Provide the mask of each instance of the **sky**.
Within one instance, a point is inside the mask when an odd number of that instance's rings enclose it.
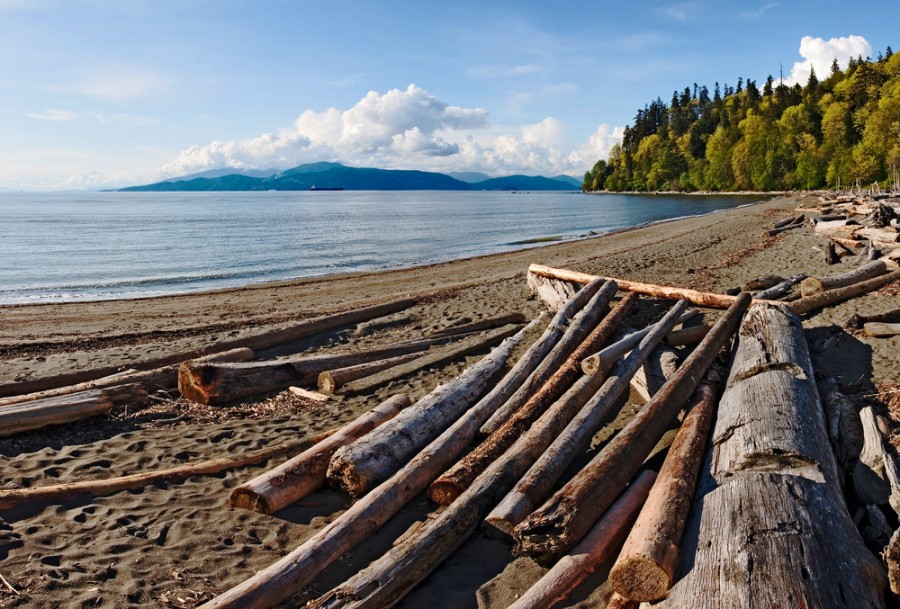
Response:
[[[450,172],[476,171],[494,175],[582,175],[616,143],[639,109],[658,97],[666,101],[689,85],[736,84],[738,76],[763,83],[768,75],[805,83],[811,66],[824,75],[835,57],[843,66],[851,55],[876,56],[890,46],[900,51],[900,2],[861,0],[852,3],[823,0],[689,0],[684,2],[545,0],[541,2],[484,1],[230,0],[0,0],[0,188],[22,190],[98,189],[145,183],[217,168],[280,170],[308,162],[335,161],[353,166]]]

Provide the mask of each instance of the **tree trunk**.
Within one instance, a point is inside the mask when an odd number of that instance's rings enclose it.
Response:
[[[393,475],[420,450],[441,434],[481,396],[491,380],[506,362],[512,350],[522,338],[521,334],[507,340],[457,378],[441,386],[390,421],[358,440],[339,449],[332,458],[326,475],[331,484],[355,496],[362,495]]]
[[[147,393],[143,386],[136,384],[127,384],[85,391],[10,405],[0,408],[0,436],[8,436],[24,431],[81,420],[107,411],[119,404],[139,402],[147,398]]]
[[[814,376],[800,320],[787,306],[765,305],[753,307],[742,325],[727,384],[721,400],[713,438],[683,542],[684,555],[668,598],[654,607],[689,607],[693,609],[769,607],[883,608],[884,572],[875,557],[865,548],[846,509],[835,461],[827,438]]]
[[[337,430],[329,430],[302,442],[294,442],[264,449],[233,458],[220,458],[187,465],[182,465],[159,471],[141,473],[105,479],[66,483],[49,486],[17,489],[0,489],[0,509],[9,509],[21,505],[47,503],[60,503],[70,498],[86,496],[96,497],[109,495],[125,490],[140,488],[161,482],[182,480],[197,475],[212,475],[231,469],[262,463],[273,457],[292,452],[328,437]]]
[[[682,536],[693,498],[714,417],[716,397],[714,387],[707,383],[702,383],[695,394],[695,403],[685,419],[669,450],[652,490],[609,576],[613,589],[624,597],[637,601],[654,601],[664,598],[671,586],[678,560]]]
[[[682,288],[655,285],[615,278],[620,290],[631,291],[659,298],[676,300],[683,299],[691,303],[701,306],[724,309],[730,307],[737,297]],[[597,276],[573,271],[532,264],[529,268],[529,273],[541,276],[554,278],[581,284],[586,283],[597,278]]]
[[[532,293],[545,303],[550,311],[557,311],[571,299],[577,291],[571,282],[558,280],[550,277],[546,277],[528,273],[527,276],[527,284]]]
[[[420,352],[397,356],[331,370],[320,373],[317,380],[318,391],[326,395],[332,395],[345,384],[351,381],[371,375],[386,369],[394,367],[420,357]]]
[[[511,396],[548,351],[558,331],[552,321],[550,327],[491,391],[392,477],[352,505],[327,526],[282,559],[202,606],[206,609],[266,609],[292,596],[337,559],[378,530],[405,505],[424,490],[435,477],[454,462],[473,440],[480,426],[493,410]],[[521,332],[520,337],[538,322],[539,318]]]
[[[817,310],[826,306],[850,299],[880,288],[900,279],[900,270],[896,270],[889,273],[845,287],[830,290],[809,296],[790,303],[792,310],[801,315]]]
[[[777,300],[785,296],[791,289],[795,285],[803,281],[807,276],[804,274],[798,274],[798,275],[788,278],[766,290],[764,290],[756,294],[755,298],[758,300]]]
[[[673,347],[698,344],[705,336],[708,332],[711,326],[704,324],[684,328],[670,332],[665,338],[665,342],[668,346]]]
[[[291,385],[307,385],[315,383],[319,374],[330,369],[350,366],[405,354],[426,351],[430,346],[449,342],[451,338],[444,337],[403,342],[387,347],[347,353],[299,356],[294,356],[277,360],[242,363],[207,363],[185,362],[179,369],[178,387],[183,396],[189,400],[209,405],[217,405],[271,391],[283,390]]]
[[[514,414],[497,430],[456,465],[437,479],[429,488],[429,498],[441,505],[447,505],[458,497],[486,467],[514,443],[517,438],[562,394],[568,389],[579,374],[579,362],[583,356],[597,349],[612,333],[616,327],[635,305],[638,297],[631,293],[598,325],[598,320],[609,299],[616,290],[615,284],[610,282],[609,289],[602,289],[570,327],[570,333],[559,342],[561,346],[573,335],[583,340],[541,388]],[[603,381],[599,377],[586,384],[583,401],[588,400]],[[589,331],[589,335],[585,339],[584,334]],[[595,325],[594,331],[589,330]]]
[[[278,466],[235,488],[230,495],[228,502],[229,507],[243,508],[271,515],[324,485],[329,461],[337,449],[355,440],[396,415],[412,403],[406,394],[397,394],[345,426],[332,436]]]
[[[609,560],[630,529],[647,497],[656,476],[653,471],[644,471],[593,527],[579,544],[568,554],[559,560],[546,574],[511,605],[507,609],[545,609],[566,598],[569,594],[598,568]]]
[[[576,312],[568,318],[562,320],[561,327],[563,334],[559,341],[531,375],[527,384],[523,384],[512,398],[504,404],[486,421],[481,430],[482,435],[489,436],[497,431],[539,391],[563,365],[566,360],[587,336],[599,318],[606,314],[609,302],[617,290],[617,285],[613,282],[609,282],[600,279],[588,283],[579,293],[586,292],[591,294],[590,299]]]
[[[219,342],[209,347],[199,348],[128,364],[139,370],[148,370],[181,363],[188,360],[241,347],[260,350],[295,341],[337,328],[397,312],[413,306],[416,300],[407,298],[379,305],[375,305],[332,315],[324,316],[308,320],[296,325],[275,330],[255,336]],[[0,396],[5,396],[36,392],[93,380],[116,373],[119,368],[115,366],[76,372],[49,378],[0,384]]]
[[[840,274],[822,278],[808,277],[800,283],[801,295],[805,297],[828,290],[844,287],[887,273],[887,267],[884,261],[876,260],[864,264],[853,270]]]
[[[686,402],[725,344],[730,340],[751,300],[749,294],[743,293],[737,297],[734,304],[720,318],[705,338],[679,368],[676,374],[626,426],[595,457],[588,465],[539,509],[514,529],[517,547],[521,553],[537,556],[557,555],[572,547],[584,534],[593,522],[611,503],[637,471]]]
[[[387,383],[410,375],[424,368],[435,366],[463,357],[471,353],[483,350],[495,345],[504,339],[516,333],[521,328],[517,326],[506,326],[481,336],[475,336],[431,350],[412,360],[357,379],[344,384],[338,392],[343,395],[352,395],[364,393],[374,388]]]
[[[512,324],[523,324],[527,321],[525,315],[521,313],[511,313],[461,325],[444,328],[435,331],[428,334],[428,337],[457,336],[461,334],[466,334],[485,330]]]
[[[596,393],[535,462],[512,490],[487,517],[485,525],[489,532],[512,537],[513,528],[532,512],[533,508],[550,495],[554,486],[575,458],[586,446],[595,433],[597,428],[629,385],[630,380],[662,339],[675,324],[686,306],[686,301],[679,301],[662,319],[653,326],[651,331],[603,384]],[[596,377],[583,377],[593,384]]]

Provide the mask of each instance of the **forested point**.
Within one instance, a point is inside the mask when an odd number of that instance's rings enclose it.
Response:
[[[897,189],[900,166],[900,54],[894,54],[890,47],[876,59],[852,58],[844,71],[834,60],[829,77],[821,81],[812,70],[806,86],[777,84],[770,75],[760,91],[755,81],[739,78],[735,87],[716,85],[711,97],[706,86],[686,87],[683,92],[676,91],[668,105],[659,98],[637,113],[633,126],[626,127],[622,144],[614,146],[607,160],[600,160],[585,175],[582,188],[586,191],[759,191],[883,186]]]

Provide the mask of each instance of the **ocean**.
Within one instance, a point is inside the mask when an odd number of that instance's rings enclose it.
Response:
[[[404,267],[535,246],[679,217],[710,213],[758,201],[761,196],[591,195],[574,192],[339,191],[335,192],[93,193],[0,193],[0,305],[146,297],[348,272]]]

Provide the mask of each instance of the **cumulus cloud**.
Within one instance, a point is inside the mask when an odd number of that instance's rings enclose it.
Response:
[[[850,58],[861,56],[865,58],[872,55],[872,47],[865,37],[855,35],[827,40],[810,36],[805,36],[801,39],[799,53],[805,59],[794,63],[790,75],[785,80],[785,84],[791,86],[797,83],[805,85],[809,79],[811,67],[815,69],[817,76],[824,79],[829,73],[833,62],[836,58],[842,70],[847,67]]]
[[[453,106],[413,84],[404,90],[396,89],[383,93],[371,91],[349,109],[306,110],[289,127],[248,140],[215,141],[205,146],[196,146],[183,151],[177,160],[159,169],[159,178],[225,167],[240,169],[282,169],[304,163],[324,160],[337,161],[350,165],[435,171],[480,171],[495,175],[518,173],[553,175],[561,173],[580,175],[621,140],[623,128],[604,125],[574,152],[568,147],[565,124],[550,116],[537,123],[502,128],[489,124],[486,109]]]

